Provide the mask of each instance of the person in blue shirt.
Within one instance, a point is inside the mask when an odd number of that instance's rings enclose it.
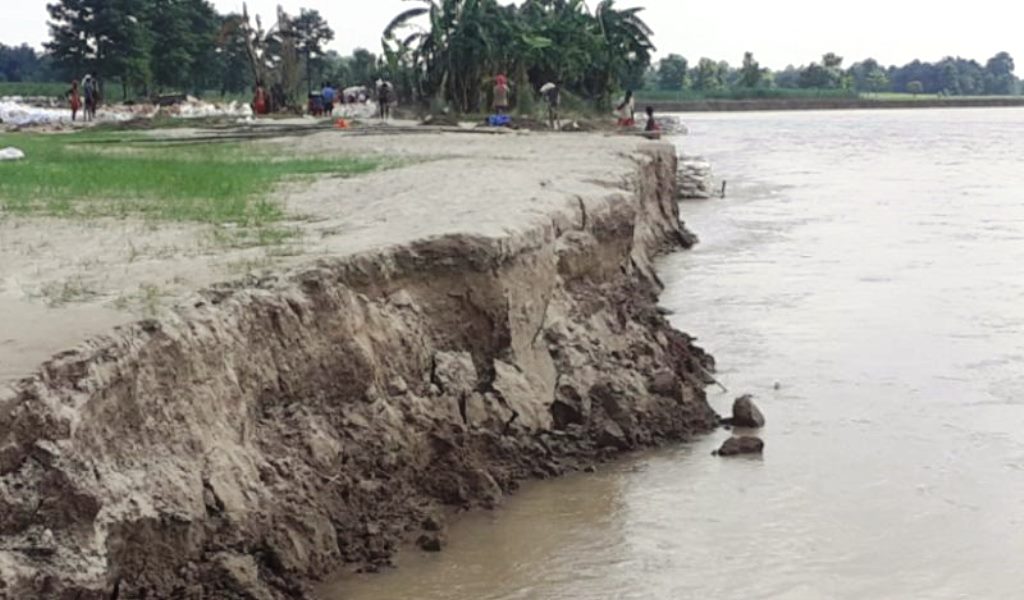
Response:
[[[336,91],[333,87],[330,82],[324,84],[321,95],[324,114],[330,117],[333,113],[334,104],[336,97]]]

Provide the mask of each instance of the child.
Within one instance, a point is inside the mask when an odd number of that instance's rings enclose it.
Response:
[[[653,140],[660,139],[661,135],[661,129],[654,117],[654,109],[651,105],[646,107],[647,121],[645,128],[645,137]]]
[[[71,88],[67,93],[67,98],[68,98],[72,114],[72,122],[76,121],[78,111],[81,109],[82,105],[81,98],[79,92],[78,80],[73,80],[71,83]]]

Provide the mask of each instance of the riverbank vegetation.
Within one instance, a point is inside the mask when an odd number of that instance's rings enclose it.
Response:
[[[889,100],[895,95],[912,99],[921,96],[967,97],[1014,96],[1022,92],[1021,81],[1016,77],[1014,59],[1008,53],[1002,52],[994,56],[983,65],[975,60],[947,57],[933,64],[916,60],[903,66],[884,66],[874,59],[863,60],[844,68],[844,58],[832,53],[825,54],[821,60],[801,67],[789,66],[779,71],[762,68],[749,51],[738,68],[726,62],[703,58],[693,65],[684,57],[673,53],[660,60],[645,80],[643,96],[652,100],[675,101],[718,99],[746,100],[750,99],[875,98],[885,95]]]

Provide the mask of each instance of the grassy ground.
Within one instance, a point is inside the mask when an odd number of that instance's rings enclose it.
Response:
[[[878,93],[860,93],[850,90],[806,89],[730,89],[717,92],[646,90],[637,91],[638,104],[645,101],[656,102],[694,102],[710,100],[780,100],[851,99],[897,101],[944,100],[1019,98],[1012,96],[942,96],[934,94],[917,94],[884,92]]]
[[[798,99],[802,100],[824,98],[828,99],[837,98],[857,98],[857,93],[849,90],[785,89],[730,89],[714,92],[703,92],[691,90],[677,91],[653,90],[642,90],[637,92],[637,102],[641,103],[645,101],[656,102],[680,102],[714,100],[746,100],[769,99]]]
[[[861,98],[872,100],[901,101],[906,101],[910,102],[924,100],[948,100],[952,101],[961,100],[986,100],[1009,99],[1020,99],[1020,96],[1001,96],[997,95],[981,96],[960,96],[929,94],[917,94],[885,92],[879,93],[865,93],[860,95]]]
[[[29,82],[0,82],[0,97],[7,96],[59,97],[62,97],[66,91],[70,88],[70,82],[47,82],[43,83]]]
[[[112,138],[110,134],[88,132],[69,135],[23,134],[0,135],[0,147],[13,146],[26,152],[26,160],[0,163],[0,214],[57,216],[66,218],[115,217],[133,216],[156,220],[185,221],[258,227],[285,218],[283,207],[268,196],[275,184],[290,178],[318,175],[350,176],[368,172],[383,166],[380,159],[277,157],[256,146],[229,143],[175,146],[147,143],[124,142],[124,132]]]

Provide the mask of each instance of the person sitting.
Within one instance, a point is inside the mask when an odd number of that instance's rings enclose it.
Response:
[[[661,128],[654,116],[654,109],[651,105],[646,107],[647,120],[644,131],[645,131],[645,136],[649,139],[660,139],[661,135]]]
[[[321,93],[317,92],[311,92],[308,96],[308,109],[310,114],[315,117],[323,115],[324,111],[323,101]]]

